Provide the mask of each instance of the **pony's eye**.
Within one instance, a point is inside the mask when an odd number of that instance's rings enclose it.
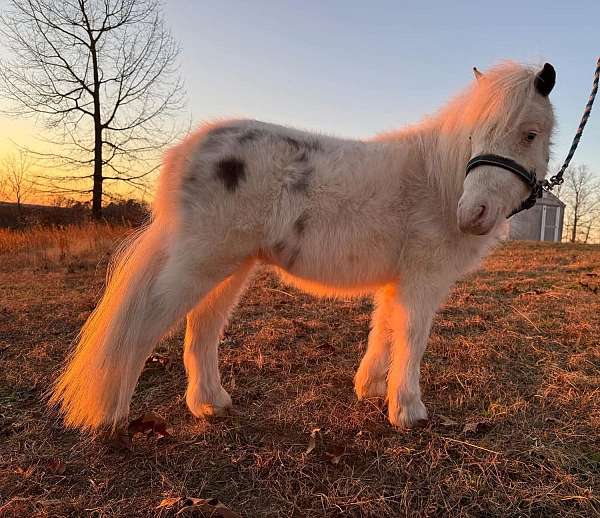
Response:
[[[528,132],[526,136],[526,140],[529,142],[533,142],[537,135],[535,132]]]

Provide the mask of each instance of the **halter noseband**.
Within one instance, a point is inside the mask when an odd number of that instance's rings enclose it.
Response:
[[[543,191],[542,187],[543,183],[537,180],[534,169],[530,171],[513,160],[499,155],[491,154],[481,154],[470,159],[466,167],[466,175],[475,168],[484,165],[488,165],[498,167],[506,170],[514,174],[527,184],[531,192],[529,196],[521,203],[519,207],[511,212],[510,217],[524,210],[529,209],[534,206],[537,200],[542,197]]]

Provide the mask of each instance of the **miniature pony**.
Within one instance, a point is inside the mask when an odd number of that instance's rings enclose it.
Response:
[[[506,218],[530,195],[529,186],[508,170],[492,165],[482,165],[465,177],[465,165],[473,157],[487,152],[514,160],[542,180],[547,171],[554,116],[548,96],[555,82],[555,70],[547,63],[541,71],[507,62],[477,76],[468,89],[435,115],[414,126],[367,141],[339,139],[252,120],[239,120],[206,125],[168,152],[163,163],[151,221],[122,249],[111,269],[105,294],[83,328],[72,356],[53,388],[51,402],[60,405],[67,425],[91,430],[106,426],[115,428],[127,418],[132,394],[146,359],[162,336],[187,314],[183,361],[189,378],[185,402],[195,416],[224,414],[233,402],[221,384],[218,366],[218,342],[229,316],[257,263],[272,264],[286,282],[320,296],[374,295],[375,304],[367,350],[354,379],[358,398],[387,397],[390,423],[407,428],[427,418],[419,384],[420,366],[434,314],[455,282],[478,264],[500,237]]]

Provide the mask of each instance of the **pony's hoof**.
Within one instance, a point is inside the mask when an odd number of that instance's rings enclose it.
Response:
[[[229,415],[232,408],[231,406],[225,407],[221,407],[210,404],[202,404],[194,413],[195,416],[200,418],[223,417]]]
[[[394,405],[389,405],[389,421],[394,426],[401,429],[421,428],[426,426],[428,421],[428,416],[426,408],[420,400],[416,400],[402,406],[401,408]]]
[[[216,396],[211,398],[194,398],[187,394],[186,399],[187,405],[190,410],[195,416],[200,418],[215,417],[222,417],[227,415],[230,413],[232,406],[232,400],[228,393],[221,387]]]
[[[372,381],[365,383],[355,383],[355,392],[359,400],[362,400],[372,398],[383,398],[386,396],[387,388],[387,383],[385,379],[376,381]]]

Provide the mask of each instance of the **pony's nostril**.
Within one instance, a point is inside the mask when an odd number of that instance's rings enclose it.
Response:
[[[484,205],[480,205],[479,210],[479,211],[476,216],[476,220],[480,220],[481,219],[485,216],[487,209],[488,208]]]
[[[464,200],[460,200],[457,211],[458,226],[461,231],[468,234],[481,235],[488,233],[495,223],[495,209],[494,204],[485,200],[474,200],[471,204],[469,199]]]

